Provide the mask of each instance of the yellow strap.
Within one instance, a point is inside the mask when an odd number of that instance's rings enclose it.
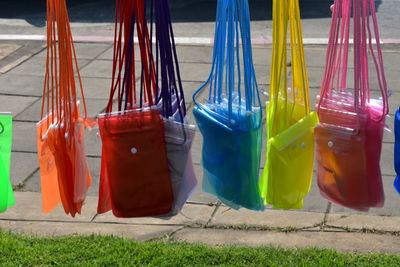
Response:
[[[303,46],[299,4],[298,0],[273,0],[273,49],[271,73],[270,86],[270,102],[268,108],[268,133],[269,137],[274,136],[283,130],[291,126],[300,115],[294,116],[295,110],[298,115],[299,110],[296,110],[296,105],[303,105],[305,110],[300,112],[305,117],[310,111],[310,107],[308,81],[306,70]],[[291,55],[292,67],[291,65],[292,80],[290,85],[288,84],[287,61],[287,38],[289,25],[290,27],[290,35]],[[292,89],[289,93],[288,89],[289,85]]]

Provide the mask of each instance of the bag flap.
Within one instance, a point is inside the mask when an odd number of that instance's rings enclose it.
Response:
[[[319,123],[318,116],[316,112],[310,112],[307,116],[300,120],[298,122],[279,134],[272,138],[267,141],[272,144],[276,149],[281,150],[295,141],[303,136],[310,131]]]

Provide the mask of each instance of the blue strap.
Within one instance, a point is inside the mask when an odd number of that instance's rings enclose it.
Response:
[[[208,102],[214,104],[220,104],[225,97],[228,102],[228,119],[232,118],[233,104],[237,104],[240,108],[242,104],[242,97],[244,97],[246,111],[251,111],[256,106],[261,107],[261,100],[256,80],[252,57],[252,53],[250,27],[250,16],[248,0],[218,0],[215,29],[214,48],[213,58],[211,72],[207,80],[193,95],[193,100],[196,105],[201,108],[206,108],[197,102],[197,95],[207,86],[209,86],[209,91]]]

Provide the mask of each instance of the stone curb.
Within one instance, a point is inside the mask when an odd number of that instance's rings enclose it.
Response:
[[[381,235],[375,234],[365,234],[359,233],[308,231],[287,233],[270,231],[246,231],[211,229],[201,229],[184,229],[178,232],[173,236],[173,240],[192,243],[199,243],[214,246],[228,245],[243,246],[250,246],[259,247],[268,246],[286,248],[323,248],[332,249],[343,252],[372,253],[381,253],[400,254],[400,238],[396,236]]]
[[[400,254],[400,217],[379,216],[352,214],[330,214],[324,225],[324,213],[295,211],[268,210],[264,212],[257,212],[245,210],[232,210],[224,206],[217,205],[187,204],[180,215],[170,218],[144,218],[122,219],[115,218],[111,213],[96,215],[97,198],[88,197],[82,215],[72,218],[64,213],[61,207],[46,215],[41,213],[41,193],[27,192],[15,192],[17,206],[11,208],[6,212],[0,215],[0,229],[15,232],[36,236],[41,236],[100,235],[112,235],[142,241],[152,240],[167,237],[172,240],[211,245],[271,246],[289,248],[307,248],[311,247],[328,248],[344,252],[377,253],[390,253]]]

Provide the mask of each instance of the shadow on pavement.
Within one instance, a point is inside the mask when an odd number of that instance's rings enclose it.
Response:
[[[115,0],[68,0],[67,2],[69,9],[71,23],[72,22],[109,23],[114,22],[114,12]],[[216,0],[169,0],[172,16],[174,22],[211,22],[215,20]],[[23,19],[34,26],[41,27],[45,25],[45,0],[20,0],[16,1],[0,0],[1,5],[0,12],[0,18],[13,19]],[[300,0],[301,10],[303,19],[331,17],[331,13],[329,8],[334,0]],[[272,0],[250,0],[251,16],[252,20],[272,20]],[[382,3],[382,0],[375,0],[377,7]]]

